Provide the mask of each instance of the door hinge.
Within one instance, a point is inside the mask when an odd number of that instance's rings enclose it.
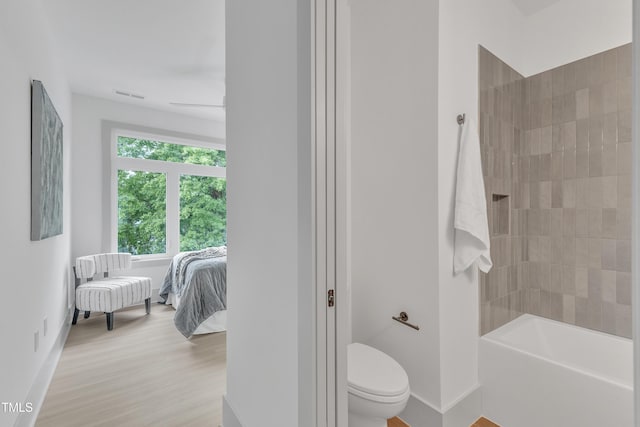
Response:
[[[332,289],[330,290],[328,290],[328,307],[333,307],[335,304],[334,290]]]

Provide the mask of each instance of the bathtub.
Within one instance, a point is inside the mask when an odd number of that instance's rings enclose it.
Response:
[[[611,426],[620,427],[633,426],[633,387],[632,340],[626,339],[531,315],[526,314],[480,338],[479,351],[479,373],[482,390],[484,416],[504,427],[594,427]]]

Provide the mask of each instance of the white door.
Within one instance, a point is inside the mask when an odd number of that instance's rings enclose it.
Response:
[[[349,196],[348,149],[349,98],[348,93],[349,25],[348,0],[316,0],[314,11],[314,60],[315,170],[315,207],[316,219],[315,252],[317,295],[317,412],[318,426],[337,427],[347,427],[347,360],[346,353],[349,323],[348,270],[349,266],[348,235]]]

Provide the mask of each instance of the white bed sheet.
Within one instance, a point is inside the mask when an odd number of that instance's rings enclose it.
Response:
[[[193,335],[221,332],[226,331],[226,320],[227,310],[222,310],[215,313],[200,324]],[[171,305],[175,309],[179,308],[180,301],[180,297],[172,293],[169,293],[166,303],[167,305]]]

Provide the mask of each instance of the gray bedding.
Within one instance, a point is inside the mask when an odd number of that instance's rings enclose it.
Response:
[[[170,292],[180,297],[180,304],[175,314],[174,321],[176,328],[186,337],[190,337],[200,324],[216,312],[226,309],[226,247],[223,251],[201,251],[182,253],[175,256],[171,263],[163,284],[160,290],[160,296],[166,300]]]

